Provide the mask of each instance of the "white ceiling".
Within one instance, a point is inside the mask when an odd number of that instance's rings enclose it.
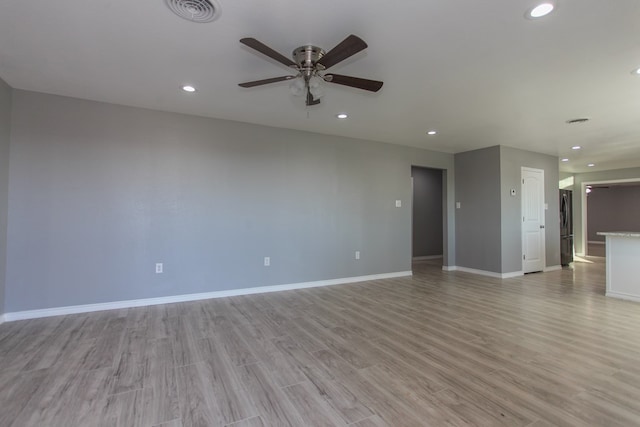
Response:
[[[499,144],[570,158],[571,162],[559,164],[562,171],[579,172],[640,166],[640,77],[630,72],[640,66],[640,0],[558,0],[557,9],[543,20],[524,19],[525,12],[538,0],[406,0],[394,3],[377,0],[219,0],[222,14],[215,22],[204,24],[191,23],[172,14],[162,1],[120,0],[3,0],[0,4],[0,75],[11,87],[87,99],[407,145],[455,153]],[[329,50],[351,33],[367,41],[370,48],[331,68],[333,72],[384,81],[384,87],[376,94],[327,83],[321,105],[305,108],[304,99],[291,96],[287,82],[247,89],[236,86],[241,82],[285,75],[290,70],[238,43],[239,38],[254,37],[287,56],[299,45],[314,44]],[[189,82],[199,89],[194,95],[182,92],[179,86]],[[567,125],[566,119],[590,117],[586,124]],[[348,112],[349,120],[339,121],[334,116],[339,112]],[[439,130],[436,136],[425,135],[430,128]],[[569,148],[577,144],[584,148],[577,153]]]

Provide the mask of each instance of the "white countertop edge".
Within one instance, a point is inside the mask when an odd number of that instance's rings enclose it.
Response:
[[[640,232],[622,231],[618,231],[614,232],[597,232],[597,235],[606,236],[627,237],[640,237]]]

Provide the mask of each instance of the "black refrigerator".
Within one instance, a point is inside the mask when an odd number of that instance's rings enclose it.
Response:
[[[560,215],[561,263],[563,265],[567,265],[573,261],[573,228],[572,205],[572,190],[560,190],[559,197]]]

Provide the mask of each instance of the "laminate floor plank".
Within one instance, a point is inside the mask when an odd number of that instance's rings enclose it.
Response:
[[[202,381],[210,388],[219,411],[219,416],[221,416],[225,424],[229,424],[235,422],[258,415],[255,410],[248,405],[249,397],[234,368],[233,364],[223,352],[223,349],[219,346],[211,339],[206,338],[200,341],[200,345],[207,348],[206,355],[203,361],[197,365],[202,368]]]
[[[617,426],[640,425],[640,304],[605,297],[604,259],[590,258],[562,270],[503,279],[443,271],[437,260],[414,263],[413,276],[333,286],[17,321],[0,325],[0,425],[11,427],[59,426],[70,427],[134,426],[149,427],[180,427],[205,426],[236,427],[329,425],[362,427],[470,425],[528,427],[606,425]]]
[[[329,405],[320,395],[317,391],[314,386],[307,382],[303,382],[295,385],[284,387],[283,390],[298,412],[305,426],[328,427],[342,426],[346,424],[334,408]]]
[[[162,338],[151,341],[150,355],[145,364],[145,374],[143,382],[144,387],[143,391],[144,405],[144,419],[145,425],[155,425],[179,419],[180,417],[180,409],[178,397],[178,390],[176,374],[174,363],[173,346],[169,338]]]
[[[28,403],[31,398],[42,385],[43,382],[49,373],[46,369],[28,372],[8,371],[0,372],[0,404],[0,425],[5,426],[11,425],[16,418]]]
[[[223,426],[226,424],[220,416],[211,387],[202,381],[202,369],[192,363],[192,365],[182,366],[176,369],[176,374],[178,382],[179,403],[181,414],[182,424],[187,427]]]
[[[329,380],[333,380],[334,376],[331,370],[320,364],[316,358],[309,352],[305,351],[303,347],[298,344],[294,339],[288,336],[285,336],[272,339],[274,345],[283,357],[288,361],[289,365],[295,367],[295,369],[304,375],[304,380],[316,378],[321,378]]]
[[[96,338],[87,357],[82,362],[81,370],[90,370],[114,367],[124,335],[124,330],[120,332],[107,332]]]
[[[234,365],[238,366],[248,364],[256,363],[258,359],[251,349],[251,347],[243,338],[236,328],[227,320],[225,320],[226,325],[213,335],[213,341],[218,345],[222,345],[226,353]]]
[[[394,379],[388,372],[381,369],[377,366],[373,366],[359,370],[359,374],[380,393],[395,396],[402,396],[401,405],[396,404],[408,414],[412,414],[416,419],[425,425],[434,426],[466,426],[468,423],[462,418],[440,402],[438,402],[435,396],[429,393],[421,393],[422,390],[412,389]],[[480,425],[485,424],[483,421],[483,415],[478,410],[474,415],[475,421]],[[374,410],[380,411],[379,404],[374,406],[371,401]],[[387,421],[392,422],[393,418],[389,417]],[[384,411],[379,414],[384,417]],[[375,402],[380,401],[376,397]],[[407,414],[405,418],[409,418]]]
[[[181,419],[177,419],[173,420],[160,424],[153,425],[152,427],[183,427],[183,425]]]
[[[348,425],[351,427],[390,427],[390,424],[386,423],[383,419],[376,415],[375,416],[369,417],[354,423]]]
[[[144,401],[143,390],[140,389],[109,396],[97,423],[97,427],[143,427],[143,415]]]
[[[198,344],[199,339],[195,330],[194,331],[185,315],[181,315],[170,319],[171,329],[171,337],[174,348],[174,354],[176,366],[184,366],[192,364],[202,360]]]
[[[142,329],[126,329],[121,345],[120,350],[114,362],[115,368],[111,383],[110,394],[116,394],[134,390],[142,389],[146,366],[147,355],[150,346],[146,328]]]
[[[291,426],[292,427],[305,425],[302,420],[294,408],[292,403],[287,399],[283,391],[278,388],[273,381],[258,364],[252,364],[250,365],[243,365],[236,368],[249,395],[254,408],[267,425]]]
[[[320,377],[310,377],[309,380],[318,393],[341,417],[346,423],[350,423],[374,416],[374,412],[364,403],[362,399],[349,389],[348,387],[337,380],[330,380]]]
[[[370,354],[362,353],[354,351],[354,347],[347,341],[346,341],[332,331],[323,327],[322,325],[316,324],[313,320],[300,318],[296,320],[297,325],[307,333],[308,335],[322,339],[330,349],[338,354],[353,366],[359,368],[363,368],[375,364]]]
[[[342,384],[355,395],[372,411],[388,422],[406,426],[416,426],[420,425],[420,417],[411,411],[404,399],[392,398],[395,394],[386,387],[378,386],[367,378],[365,369],[357,369],[333,352],[324,350],[315,353],[316,357],[327,367],[331,369],[335,374],[336,381]],[[402,394],[398,394],[395,396],[402,396]]]
[[[254,417],[244,420],[242,420],[232,424],[229,424],[225,427],[267,427],[267,426],[263,421],[261,417]]]
[[[100,403],[106,399],[109,379],[111,373],[111,369],[105,369],[89,371],[80,371],[76,369],[64,369],[65,375],[58,375],[55,370],[50,370],[47,377],[42,380],[42,384],[29,399],[27,403],[11,425],[16,426],[59,426],[80,425],[82,419],[100,419]]]
[[[99,369],[94,371],[83,372],[73,393],[68,400],[66,410],[68,414],[62,425],[71,426],[89,426],[96,425],[98,420],[100,420],[100,412],[105,401],[108,390],[109,382],[109,377],[112,371],[109,369]]]

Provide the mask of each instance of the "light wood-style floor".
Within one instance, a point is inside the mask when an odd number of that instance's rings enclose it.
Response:
[[[604,264],[596,257],[560,271],[502,280],[455,272],[445,272],[429,261],[414,265],[414,277],[294,291],[6,323],[0,326],[0,426],[235,426],[443,426],[447,425],[508,426],[640,426],[640,304],[604,298]]]

